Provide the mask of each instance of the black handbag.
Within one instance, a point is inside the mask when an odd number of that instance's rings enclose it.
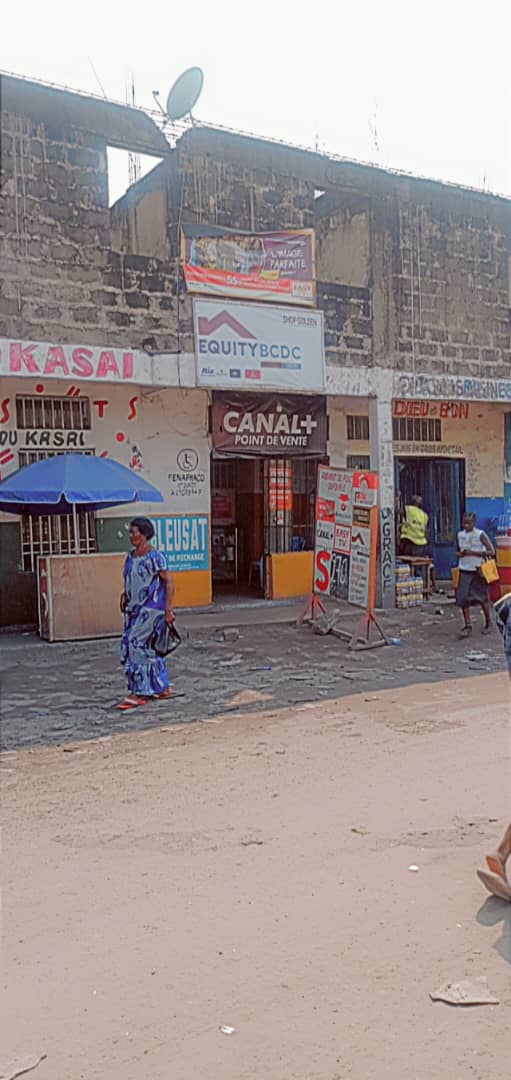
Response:
[[[155,627],[152,635],[150,644],[158,656],[165,657],[174,651],[181,643],[181,637],[174,623],[168,624],[163,613],[155,623]]]

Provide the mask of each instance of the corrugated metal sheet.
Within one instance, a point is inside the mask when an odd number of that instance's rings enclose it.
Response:
[[[103,138],[110,146],[159,157],[170,153],[170,147],[163,134],[151,118],[141,110],[97,98],[79,94],[8,75],[0,75],[0,105],[3,111],[28,116],[37,121],[57,126],[66,125],[95,134]]]

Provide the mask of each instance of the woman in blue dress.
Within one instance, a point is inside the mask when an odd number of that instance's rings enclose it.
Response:
[[[153,548],[150,542],[154,535],[154,527],[149,519],[140,516],[131,522],[129,535],[132,548],[124,565],[124,589],[120,599],[120,607],[124,617],[124,631],[121,644],[121,660],[127,677],[128,695],[118,707],[123,711],[146,704],[149,698],[168,698],[172,695],[165,660],[157,655],[151,644],[156,622],[164,611],[168,624],[174,623],[173,603],[174,589],[172,576],[167,569],[164,555]]]

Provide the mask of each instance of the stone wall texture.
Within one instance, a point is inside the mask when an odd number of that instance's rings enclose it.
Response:
[[[58,126],[3,112],[1,142],[0,249],[0,336],[99,344],[138,344],[146,334],[157,334],[162,347],[176,348],[176,269],[154,258],[119,254],[111,250],[106,144],[99,136],[67,126]]]
[[[192,307],[179,273],[179,231],[185,221],[258,231],[311,227],[316,231],[318,288],[317,302],[324,312],[327,362],[338,367],[383,366],[401,370],[502,378],[511,376],[509,268],[511,203],[505,199],[394,174],[255,139],[199,128],[188,132],[163,164],[109,210],[106,137],[65,124],[2,112],[0,223],[0,336],[137,347],[151,337],[158,350],[192,350]],[[153,206],[165,220],[155,189],[166,194],[166,234],[157,243]]]

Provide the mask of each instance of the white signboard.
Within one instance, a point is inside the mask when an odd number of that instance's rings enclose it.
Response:
[[[451,401],[456,400],[497,401],[509,402],[511,398],[511,379],[488,379],[446,375],[400,374],[394,373],[394,396],[399,399],[429,399],[433,398]]]
[[[347,601],[359,607],[373,607],[376,569],[376,547],[378,474],[371,472],[356,472],[321,465],[318,470],[318,481],[316,503],[316,526],[314,568],[314,592]]]
[[[41,343],[28,340],[0,338],[0,375],[8,375],[61,379],[78,383],[85,381],[93,382],[149,384],[153,382],[151,359],[145,352],[108,346],[86,346],[47,342]]]
[[[194,303],[194,330],[198,385],[212,388],[297,390],[323,392],[325,387],[324,333],[322,312],[270,305],[234,302],[227,300],[196,299]]]

